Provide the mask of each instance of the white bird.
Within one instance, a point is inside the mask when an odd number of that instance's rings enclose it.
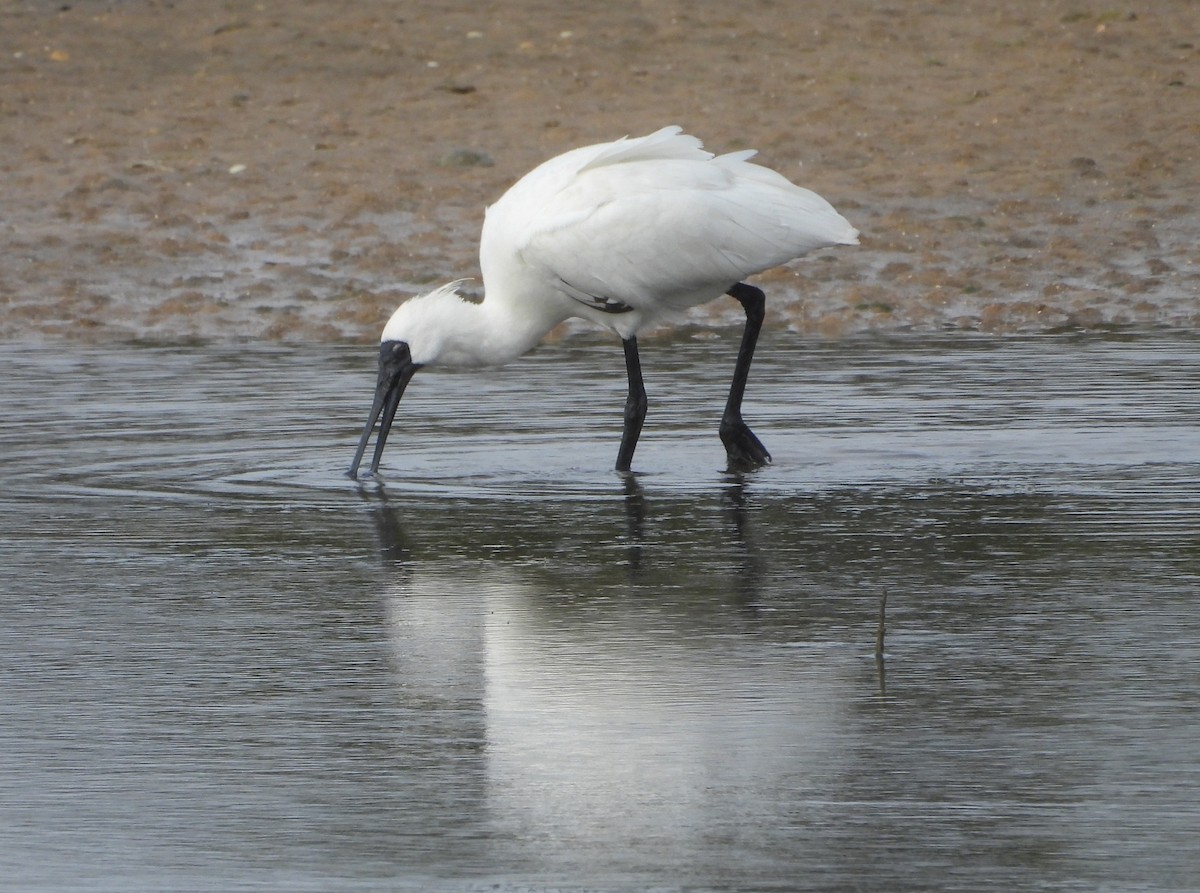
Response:
[[[743,393],[765,309],[764,293],[741,280],[821,248],[858,243],[858,231],[822,197],[749,160],[754,150],[715,156],[675,125],[645,136],[578,148],[544,162],[522,178],[485,212],[479,255],[486,297],[480,302],[462,297],[455,282],[400,304],[382,331],[375,399],[348,474],[355,479],[371,434],[379,422],[370,472],[376,474],[401,396],[416,370],[432,365],[483,366],[502,365],[528,352],[556,325],[573,316],[588,319],[616,333],[623,341],[629,386],[616,470],[628,472],[647,409],[636,336],[650,325],[677,318],[689,308],[728,294],[744,305],[746,324],[719,432],[732,467],[751,467],[770,463],[770,455],[741,418]]]

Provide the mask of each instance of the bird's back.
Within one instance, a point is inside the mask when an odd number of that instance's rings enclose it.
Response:
[[[745,277],[787,262],[815,249],[857,242],[857,231],[820,196],[794,184],[775,171],[748,162],[753,151],[714,156],[703,149],[699,140],[672,126],[645,137],[580,148],[547,161],[520,180],[488,210],[481,241],[481,264],[489,295],[516,289],[544,294],[548,300],[603,301],[634,307],[640,324],[714,298]]]

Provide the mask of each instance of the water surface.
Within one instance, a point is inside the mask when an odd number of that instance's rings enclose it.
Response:
[[[776,459],[756,474],[727,473],[715,430],[737,340],[683,337],[644,345],[651,409],[631,480],[610,471],[619,438],[624,363],[614,343],[574,338],[489,375],[420,373],[409,390],[378,481],[356,485],[343,477],[370,400],[372,352],[349,347],[2,347],[0,510],[0,888],[18,890],[1193,890],[1200,876],[1197,669],[1200,652],[1200,341],[1148,334],[1118,338],[904,339],[815,344],[780,334],[767,338],[754,369],[745,413]],[[888,593],[886,659],[873,657],[879,602]]]

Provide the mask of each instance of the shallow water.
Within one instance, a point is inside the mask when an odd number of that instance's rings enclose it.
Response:
[[[614,343],[571,339],[490,375],[421,373],[410,388],[383,464],[383,480],[356,486],[344,477],[374,382],[371,350],[340,347],[2,347],[0,508],[0,888],[18,890],[1193,890],[1200,878],[1197,669],[1200,651],[1200,340],[1149,334],[1124,338],[909,339],[813,344],[780,334],[767,339],[754,370],[746,412],[776,463],[752,475],[727,474],[715,427],[736,341],[681,338],[643,346],[651,411],[630,482],[610,471],[619,436],[624,364]],[[880,598],[888,593],[885,662],[873,656]]]

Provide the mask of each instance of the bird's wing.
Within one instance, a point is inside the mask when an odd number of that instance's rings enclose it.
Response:
[[[707,161],[714,156],[702,149],[699,139],[682,133],[678,126],[670,126],[640,138],[624,138],[611,142],[577,148],[544,162],[522,177],[497,201],[487,209],[483,239],[495,238],[499,252],[512,248],[514,241],[532,224],[536,226],[547,204],[561,198],[561,193],[588,172],[616,167],[632,162],[679,160]]]
[[[694,160],[705,161],[713,158],[713,154],[705,151],[699,138],[683,133],[679,126],[671,125],[644,137],[630,139],[626,137],[613,142],[592,147],[594,151],[585,163],[576,171],[576,175],[602,167],[629,162],[655,160]]]
[[[515,246],[522,260],[567,284],[572,297],[648,310],[679,310],[716,296],[746,276],[786,262],[816,248],[855,241],[856,231],[821,196],[796,186],[777,173],[746,162],[747,152],[715,158],[623,158],[586,168],[540,207]]]

